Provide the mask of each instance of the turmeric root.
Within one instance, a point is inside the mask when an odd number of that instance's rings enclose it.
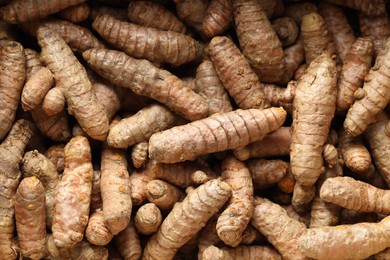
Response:
[[[105,140],[109,129],[108,118],[101,104],[97,100],[88,77],[84,68],[79,62],[60,35],[47,27],[39,27],[37,34],[38,42],[42,49],[41,56],[42,59],[53,73],[56,80],[56,86],[60,88],[66,99],[69,113],[75,116],[83,129],[91,138],[98,140]]]
[[[60,247],[70,247],[75,245],[83,240],[83,235],[88,222],[90,207],[90,199],[92,182],[93,170],[91,159],[91,152],[87,137],[78,136],[71,139],[64,148],[65,158],[65,169],[59,184],[57,186],[55,201],[55,211],[53,219],[52,231],[55,244]]]
[[[127,15],[129,21],[138,24],[142,26],[154,28],[161,30],[168,31],[172,31],[180,33],[185,33],[187,29],[185,24],[181,21],[169,10],[162,5],[151,1],[134,1],[128,4]]]
[[[246,160],[250,158],[263,158],[281,156],[285,156],[289,155],[290,150],[291,138],[291,131],[290,127],[280,127],[280,128],[266,135],[262,140],[254,142],[250,144],[243,148],[239,148],[234,150],[234,154],[236,158],[242,161]]]
[[[350,225],[341,225],[333,227],[328,226],[308,229],[306,233],[301,237],[297,247],[302,253],[308,257],[316,259],[328,259],[330,254],[332,255],[332,259],[338,260],[345,259],[364,259],[389,247],[389,236],[388,232],[389,228],[389,222],[390,218],[387,217],[378,223],[361,223]]]
[[[218,213],[216,216],[212,217],[200,231],[199,230],[198,237],[198,241],[199,239],[198,246],[198,259],[202,259],[204,251],[210,246],[212,246],[222,242],[219,237],[217,233],[216,226]]]
[[[46,222],[47,229],[50,229],[52,225],[52,221],[54,213],[54,209],[55,197],[56,188],[59,182],[59,176],[55,166],[49,159],[42,154],[35,150],[36,151],[30,151],[25,153],[22,162],[21,169],[24,177],[29,177],[34,176],[39,179],[45,189]]]
[[[390,204],[388,204],[390,193],[385,190],[379,189],[364,182],[358,181],[346,176],[344,177],[336,177],[327,179],[323,184],[320,191],[320,197],[324,200],[348,209],[365,212],[371,212],[388,215],[390,211]]]
[[[119,148],[126,148],[130,146],[147,140],[151,137],[153,133],[165,130],[177,125],[183,124],[185,120],[171,112],[167,107],[159,104],[154,104],[142,109],[135,115],[127,118],[122,119],[119,123],[111,127],[107,139],[108,146]]]
[[[25,148],[33,134],[33,125],[31,122],[21,119],[14,123],[8,135],[0,145],[0,184],[1,182],[0,197],[1,201],[0,208],[0,250],[1,252],[0,259],[16,259],[16,254],[14,240],[14,204],[15,194],[21,177],[21,173],[19,169],[19,164],[22,159]]]
[[[303,2],[292,3],[287,5],[286,6],[284,15],[293,19],[294,19],[297,24],[297,25],[301,25],[302,20],[303,16],[313,12],[317,12],[318,10],[317,5],[311,2],[305,1]]]
[[[286,88],[278,86],[279,85],[270,84],[266,84],[264,87],[264,91],[266,98],[272,106],[277,107],[282,107],[290,114],[292,114],[293,108],[293,100],[295,95],[296,83],[297,82],[291,81],[287,84]]]
[[[176,6],[176,11],[180,19],[185,22],[196,30],[197,32],[202,33],[203,31],[203,22],[205,14],[209,5],[209,1],[207,0],[174,0],[174,2]]]
[[[390,186],[390,167],[389,160],[390,160],[389,156],[388,149],[390,149],[390,136],[386,133],[386,129],[389,119],[387,115],[383,112],[377,116],[377,121],[368,127],[364,134],[364,138],[368,143],[372,157],[376,167],[388,186]]]
[[[288,163],[281,160],[268,160],[259,159],[255,160],[248,160],[246,163],[252,178],[253,183],[255,190],[267,188],[277,183],[286,175],[288,171],[289,165]]]
[[[359,13],[359,23],[360,29],[362,36],[371,38],[374,44],[374,56],[379,55],[385,47],[387,39],[390,35],[390,23],[388,14],[385,11],[382,15],[372,16],[366,15]]]
[[[300,238],[306,231],[306,227],[303,223],[289,217],[284,209],[280,206],[264,198],[255,197],[255,204],[254,213],[251,222],[253,226],[266,236],[267,240],[277,249],[284,259],[305,259],[304,255],[301,252],[296,246]]]
[[[281,17],[283,18],[278,18],[272,21],[272,26],[274,30],[282,44],[283,47],[289,46],[293,44],[294,44],[297,39],[299,31],[298,25],[296,23],[292,18],[288,17]]]
[[[45,246],[46,230],[45,221],[46,217],[45,202],[45,190],[41,182],[35,177],[29,177],[22,180],[16,192],[15,201],[15,219],[19,245],[22,256],[34,259],[42,259],[45,255]]]
[[[158,230],[160,226],[162,221],[162,217],[160,209],[153,203],[147,203],[143,205],[137,210],[137,212],[134,218],[134,222],[135,226],[140,233],[142,234],[149,235],[154,233]]]
[[[214,179],[202,185],[186,196],[183,202],[176,204],[169,214],[162,223],[157,233],[150,238],[145,248],[143,257],[146,259],[171,259],[179,248],[192,238],[206,223],[225,203],[231,195],[232,191],[229,185],[219,180]],[[178,232],[171,232],[173,227]]]
[[[46,94],[49,90],[53,84],[54,79],[52,74],[50,70],[45,67],[43,67],[32,75],[25,85],[22,92],[21,98],[21,102],[23,110],[26,111],[33,109],[37,106],[41,104]]]
[[[314,198],[316,192],[316,188],[315,185],[305,186],[301,185],[298,181],[294,186],[293,194],[291,202],[291,204],[295,211],[300,214],[303,214],[310,211],[311,205],[311,203]]]
[[[214,66],[212,62],[206,60],[201,63],[197,69],[196,74],[195,82],[196,86],[195,91],[197,93],[201,96],[208,101],[209,111],[209,115],[216,113],[222,113],[232,111],[233,109],[227,92],[219,78]]]
[[[240,108],[244,109],[253,108],[264,108],[269,107],[269,104],[265,97],[263,86],[256,75],[252,70],[248,62],[232,40],[225,36],[217,36],[212,39],[208,47],[210,56],[216,70],[221,81],[231,96]]]
[[[37,31],[40,26],[46,26],[53,30],[57,32],[73,51],[82,52],[91,48],[104,48],[104,45],[86,28],[72,23],[67,21],[51,18],[39,20],[20,24],[19,27],[30,35],[35,36],[37,35]]]
[[[323,52],[327,52],[332,56],[335,52],[335,46],[330,33],[328,30],[326,22],[320,14],[315,12],[303,16],[301,26],[301,30],[305,52],[306,59],[306,63],[309,64],[318,56]]]
[[[246,165],[232,156],[230,156],[223,160],[221,168],[222,172],[221,176],[223,181],[230,185],[232,188],[232,195],[225,209],[218,218],[216,227],[218,235],[225,244],[230,246],[235,247],[242,241],[242,234],[251,219],[253,212],[253,196],[254,190],[250,172]]]
[[[85,2],[85,0],[73,0],[61,1],[57,0],[53,1],[41,0],[35,1],[37,0],[14,0],[4,7],[0,8],[0,19],[9,23],[19,23],[27,21],[36,20],[47,16],[55,13],[70,6]]]
[[[42,110],[49,116],[53,116],[59,113],[64,110],[66,101],[64,95],[59,87],[54,87],[49,90],[46,94],[43,100],[42,105]]]
[[[325,180],[339,176],[338,175],[337,170],[333,168],[328,167],[323,175],[321,175],[317,183],[316,194],[313,200],[310,215],[311,215],[310,226],[311,227],[329,226],[333,226],[338,224],[340,219],[340,214],[341,208],[337,205],[324,201],[320,196],[320,190]]]
[[[164,181],[160,180],[153,180],[148,182],[145,188],[146,190],[146,196],[149,202],[154,203],[157,207],[163,211],[167,212],[173,208],[174,204],[182,199],[184,195],[182,191],[176,187]]]
[[[330,144],[326,144],[324,145],[323,156],[324,160],[328,165],[330,167],[334,167],[339,161],[339,154],[337,149],[334,145]]]
[[[131,221],[127,227],[117,235],[115,236],[114,237],[114,242],[118,250],[121,255],[125,260],[140,259],[142,255],[142,251],[141,244],[138,233],[134,225],[133,221]]]
[[[232,0],[211,0],[203,19],[203,31],[204,35],[211,38],[217,35],[220,35],[226,31],[230,26],[233,19],[233,11]]]
[[[131,152],[131,160],[135,168],[140,168],[145,165],[148,159],[148,143],[147,141],[143,141],[143,142],[138,143],[133,146]]]
[[[296,180],[303,185],[310,186],[314,184],[318,178],[324,171],[322,154],[323,150],[323,146],[327,140],[330,124],[334,115],[336,104],[336,68],[335,63],[331,58],[328,53],[324,53],[316,58],[309,66],[305,74],[298,82],[295,97],[293,103],[294,107],[291,144],[290,163],[292,172]]]
[[[21,95],[26,75],[26,69],[25,71],[26,62],[23,47],[20,43],[12,41],[7,41],[0,47],[0,65],[1,69],[0,78],[0,107],[2,108],[0,111],[0,121],[2,122],[0,125],[0,140],[3,139],[11,128],[15,118],[17,109]]]
[[[53,145],[47,149],[44,153],[44,154],[54,165],[57,171],[57,172],[62,173],[64,169],[64,149],[65,145],[63,144],[55,144],[57,145]]]
[[[108,15],[101,15],[95,19],[92,26],[105,40],[115,47],[120,49],[135,58],[141,58],[146,59],[152,62],[161,63],[166,63],[174,66],[178,66],[200,58],[202,50],[199,42],[187,35],[171,31],[164,31],[149,27],[145,27],[119,20]]]
[[[369,170],[371,163],[371,158],[370,154],[368,150],[364,145],[363,141],[361,137],[353,137],[348,134],[343,130],[340,130],[339,135],[339,145],[341,154],[345,165],[352,171],[358,173],[363,173]]]
[[[104,215],[103,211],[96,211],[90,216],[87,227],[86,228],[85,234],[86,238],[91,244],[100,246],[104,246],[108,244],[111,240],[113,237],[104,220]]]
[[[104,145],[101,156],[101,179],[100,184],[103,206],[104,220],[107,226],[114,236],[124,229],[129,224],[132,208],[130,179],[127,167],[127,160],[125,151],[109,147]]]
[[[385,11],[385,1],[381,0],[351,0],[346,0],[348,1],[342,0],[328,0],[324,1],[326,2],[347,7],[357,10],[366,14],[366,15],[373,16],[379,15],[384,13]]]
[[[57,13],[60,17],[73,23],[79,23],[84,21],[88,19],[90,15],[91,9],[88,3],[84,2],[83,3],[77,4],[64,9]]]
[[[165,70],[159,69],[146,60],[138,60],[134,59],[122,52],[112,50],[96,49],[92,49],[83,53],[84,58],[92,69],[105,78],[109,80],[117,86],[130,88],[135,94],[150,97],[164,104],[174,112],[177,113],[190,120],[196,120],[205,117],[208,112],[208,107],[206,101],[183,84],[177,77]]]
[[[373,43],[371,39],[367,37],[359,37],[352,45],[344,58],[340,76],[338,80],[337,101],[336,100],[337,110],[341,111],[349,109],[355,100],[354,95],[355,91],[363,86],[364,78],[368,73],[370,69],[373,56],[374,47]]]
[[[284,54],[281,43],[266,15],[264,10],[258,1],[252,0],[234,0],[233,3],[234,18],[238,40],[243,53],[251,65],[261,81],[270,82],[277,82],[281,80],[285,69]]]
[[[357,136],[367,129],[368,126],[375,121],[376,116],[384,109],[390,100],[390,82],[388,72],[388,67],[390,67],[390,39],[386,41],[385,48],[377,58],[374,67],[372,67],[365,78],[363,87],[364,95],[361,99],[355,101],[354,103],[348,111],[344,123],[344,129],[353,136]]]
[[[214,246],[209,246],[204,252],[202,260],[218,260],[249,259],[257,259],[255,258],[264,259],[269,259],[282,260],[282,258],[278,252],[270,247],[264,246],[240,246],[233,248],[223,248],[221,249]]]
[[[204,119],[192,122],[182,126],[177,126],[161,132],[153,134],[149,140],[149,150],[150,158],[163,163],[171,163],[196,159],[199,155],[228,150],[244,146],[252,142],[262,139],[266,134],[279,128],[283,123],[287,113],[281,108],[270,108],[262,110],[257,109],[239,110],[221,114],[216,114]]]

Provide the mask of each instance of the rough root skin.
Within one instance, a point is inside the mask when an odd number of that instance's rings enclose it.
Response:
[[[150,97],[164,104],[174,112],[190,120],[195,120],[206,117],[208,112],[208,108],[207,101],[198,95],[189,88],[185,86],[181,80],[169,72],[156,67],[150,62],[146,60],[138,60],[131,57],[122,52],[113,50],[97,49],[92,49],[83,53],[84,58],[92,69],[105,78],[109,80],[117,86],[119,86],[131,89],[135,94]]]
[[[65,169],[61,180],[57,187],[55,199],[55,211],[53,221],[52,230],[55,244],[60,247],[70,247],[75,245],[81,241],[86,227],[88,223],[90,207],[90,198],[92,185],[93,169],[91,161],[91,152],[87,137],[78,136],[71,139],[64,148],[65,158]]]
[[[323,160],[322,153],[324,144],[327,139],[330,125],[334,115],[336,104],[336,68],[335,63],[326,52],[316,58],[309,66],[304,76],[298,82],[295,97],[293,103],[294,107],[293,116],[290,162],[292,172],[296,180],[303,185],[310,186],[314,184],[319,176],[324,172]]]
[[[176,204],[167,217],[166,217],[157,233],[150,238],[145,248],[143,259],[171,259],[175,255],[176,251],[194,236],[201,228],[205,226],[207,221],[224,205],[231,195],[232,191],[229,185],[219,180],[211,180],[194,190],[180,203]],[[172,232],[173,228],[177,232]]]
[[[154,134],[149,140],[149,150],[150,158],[160,162],[171,163],[195,159],[200,155],[241,147],[255,141],[260,140],[268,133],[278,129],[283,123],[287,113],[283,108],[270,108],[262,110],[256,109],[241,110],[239,109],[231,112],[220,114],[215,114],[205,119],[195,121],[185,125],[176,127]]]
[[[47,66],[53,73],[56,80],[56,86],[60,87],[66,99],[69,113],[73,115],[87,134],[94,139],[99,140],[105,140],[107,136],[109,128],[108,118],[102,106],[98,101],[93,91],[91,83],[84,68],[74,55],[72,51],[58,33],[46,27],[39,27],[37,34],[38,42],[42,49],[41,54],[41,59],[45,62]]]
[[[211,0],[203,19],[203,33],[208,37],[213,37],[217,35],[220,35],[226,31],[230,26],[233,19],[233,11],[232,0]]]

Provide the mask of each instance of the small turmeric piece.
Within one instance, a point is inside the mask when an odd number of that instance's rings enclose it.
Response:
[[[214,246],[210,246],[204,251],[202,260],[223,260],[246,259],[265,259],[282,260],[281,256],[276,250],[266,246],[238,246],[234,248],[223,248],[221,249]]]
[[[249,170],[253,183],[255,190],[264,189],[269,187],[277,183],[287,174],[289,167],[288,163],[281,160],[272,160],[257,159],[253,160],[249,160],[245,162]]]
[[[116,247],[121,255],[125,260],[133,260],[141,259],[142,253],[141,243],[139,237],[138,233],[134,225],[133,221],[131,221],[127,227],[117,235],[115,236],[114,237],[114,242],[116,246]]]
[[[180,33],[185,33],[187,29],[185,24],[174,14],[168,9],[162,5],[158,3],[151,1],[133,1],[129,3],[127,11],[127,17],[129,21],[138,24],[142,26],[154,28],[161,30],[168,31],[172,31]]]
[[[42,68],[32,75],[31,76],[24,86],[21,96],[21,102],[23,110],[26,111],[33,109],[37,106],[41,104],[46,94],[52,86],[54,81],[53,76],[50,70],[46,67],[42,67]]]
[[[198,67],[196,71],[196,75],[195,82],[196,85],[195,92],[208,101],[209,111],[209,115],[216,113],[222,113],[232,111],[233,109],[229,99],[229,96],[227,92],[219,78],[214,66],[212,62],[205,60]]]
[[[209,50],[209,54],[219,77],[222,83],[240,108],[244,109],[253,108],[266,108],[270,106],[269,102],[267,101],[264,93],[263,86],[256,74],[254,73],[245,57],[231,39],[225,36],[215,36],[208,45]]]
[[[143,141],[143,142],[138,143],[133,146],[131,152],[131,160],[135,168],[139,168],[143,167],[146,163],[148,159],[148,143],[147,141]]]
[[[352,45],[355,42],[356,38],[347,18],[342,8],[334,5],[324,3],[320,3],[318,7],[320,7],[318,11],[325,21],[328,29],[331,35],[335,45],[339,59],[344,63],[344,60]]]
[[[17,109],[21,95],[26,75],[26,61],[22,45],[20,43],[12,41],[5,41],[0,48],[0,66],[1,70],[0,77],[0,107],[2,108],[0,111],[0,133],[0,140],[4,140],[3,139],[11,128],[15,118]]]
[[[364,13],[369,16],[374,16],[382,14],[386,12],[385,1],[383,0],[331,0],[327,0],[324,2],[326,2],[347,7],[353,9],[357,10]]]
[[[159,229],[158,232],[149,239],[144,251],[144,259],[171,259],[179,248],[192,238],[206,223],[225,203],[230,198],[232,191],[229,185],[219,180],[214,179],[200,186],[189,194],[186,197],[183,201],[175,205],[175,206],[164,220]],[[172,232],[173,228],[177,232]]]
[[[390,25],[389,16],[387,12],[382,13],[384,14],[374,16],[366,15],[359,13],[359,25],[360,31],[362,36],[371,38],[374,44],[374,55],[375,57],[380,54],[385,47],[387,39],[390,35]]]
[[[350,177],[346,176],[344,177],[336,177],[327,179],[323,184],[320,191],[320,197],[324,200],[348,209],[364,212],[370,212],[389,215],[390,209],[389,198],[390,194],[387,190],[380,189],[364,182],[358,181]]]
[[[300,239],[295,245],[300,252],[308,257],[321,260],[329,259],[330,254],[334,260],[351,259],[365,259],[372,255],[381,251],[390,246],[389,227],[390,218],[387,217],[378,223],[361,223],[350,225],[340,225],[332,227],[330,226],[314,228],[310,228]]]
[[[147,203],[143,205],[137,210],[137,211],[134,218],[134,222],[135,226],[140,233],[145,235],[149,235],[154,233],[158,230],[160,226],[162,221],[162,217],[160,209],[153,203]]]
[[[238,148],[233,151],[236,158],[242,161],[244,161],[250,158],[263,158],[281,156],[285,156],[289,155],[290,151],[291,137],[291,131],[290,127],[280,127],[280,128],[266,135],[262,140],[254,142],[250,144],[243,148]]]
[[[184,193],[178,188],[164,181],[160,180],[153,180],[148,182],[145,188],[146,190],[146,196],[149,202],[154,203],[157,207],[163,211],[167,212],[172,209],[175,203],[179,201],[184,197]]]
[[[306,227],[303,223],[289,217],[284,209],[280,206],[272,202],[265,198],[255,197],[255,206],[253,216],[250,223],[263,234],[272,245],[277,249],[284,259],[305,259],[305,257],[297,247],[297,244],[302,235],[306,232]]]
[[[102,106],[97,100],[88,77],[84,68],[76,58],[71,50],[59,34],[47,27],[40,27],[37,32],[37,36],[38,42],[41,47],[41,59],[53,73],[56,80],[56,86],[60,88],[66,99],[69,113],[76,117],[84,131],[92,138],[98,140],[105,140],[109,129],[108,118]]]
[[[366,130],[369,125],[374,122],[376,117],[386,106],[390,100],[390,80],[387,79],[390,77],[388,70],[390,66],[390,39],[386,41],[385,48],[378,56],[374,65],[365,78],[363,88],[364,96],[360,99],[355,101],[354,103],[348,111],[344,123],[344,129],[353,136],[357,136]]]
[[[343,61],[343,64],[338,82],[337,98],[336,105],[337,105],[336,109],[339,111],[348,110],[353,103],[355,99],[354,95],[355,91],[363,86],[365,76],[366,76],[371,68],[371,66],[373,55],[374,47],[373,43],[371,39],[367,37],[359,37],[355,41],[350,48]]]
[[[39,179],[43,186],[45,190],[46,221],[46,225],[49,230],[52,225],[52,221],[54,213],[55,201],[55,195],[57,186],[60,180],[56,167],[54,165],[47,157],[35,150],[33,151],[29,151],[25,153],[22,161],[21,168],[24,177],[30,177],[34,176]]]
[[[49,116],[53,116],[59,113],[64,110],[66,101],[61,89],[57,87],[52,87],[46,94],[43,100],[42,105],[42,110]]]
[[[368,150],[364,145],[363,140],[360,136],[354,137],[351,136],[343,130],[340,130],[339,135],[339,146],[342,157],[345,165],[352,171],[356,173],[363,173],[368,171],[371,165],[371,158],[370,154]]]
[[[87,1],[85,0],[68,0],[64,1],[58,0],[16,0],[11,2],[5,6],[0,8],[0,18],[8,23],[12,23],[14,24],[34,20],[45,17],[51,14],[53,14],[70,6],[78,4]]]
[[[44,153],[44,154],[54,165],[57,171],[57,172],[62,173],[64,169],[64,150],[65,144],[57,144],[49,147]]]
[[[90,15],[91,9],[91,8],[88,3],[84,2],[83,3],[77,4],[66,8],[58,12],[58,14],[60,17],[73,23],[79,23],[84,21],[88,19]]]
[[[96,18],[91,26],[108,42],[115,47],[122,50],[127,54],[135,58],[141,58],[146,59],[152,62],[161,63],[166,63],[174,66],[178,66],[200,58],[202,50],[200,43],[194,39],[187,35],[171,31],[164,31],[149,27],[146,27],[123,21],[117,19],[108,15],[101,15]]]
[[[330,167],[334,167],[339,161],[339,154],[337,148],[332,144],[326,144],[324,145],[323,156],[324,160],[328,165]]]
[[[71,247],[82,241],[85,229],[88,223],[90,207],[90,199],[92,183],[93,169],[91,161],[91,152],[87,137],[78,136],[71,139],[64,148],[65,159],[65,168],[61,179],[57,187],[55,199],[55,210],[53,220],[52,231],[54,239],[54,243],[59,247]]]
[[[220,35],[226,31],[230,27],[233,20],[233,7],[232,0],[211,0],[203,19],[203,31],[204,35],[211,38],[217,35]]]
[[[37,31],[40,26],[46,26],[53,30],[57,32],[73,51],[82,52],[91,48],[104,48],[104,45],[86,28],[72,23],[67,21],[53,18],[47,18],[41,20],[28,22],[20,24],[19,26],[22,30],[35,37],[37,35]]]
[[[389,117],[383,112],[377,116],[377,121],[368,127],[364,133],[364,137],[368,144],[370,149],[371,155],[376,167],[381,175],[388,186],[390,185],[390,155],[388,152],[390,148],[390,137],[386,130],[389,121]]]
[[[103,206],[104,220],[107,226],[114,236],[124,229],[129,224],[132,208],[130,177],[127,168],[127,160],[125,151],[109,147],[104,145],[101,155],[101,177],[100,184]]]
[[[306,63],[309,64],[318,56],[324,52],[328,52],[330,56],[337,52],[336,51],[334,43],[332,39],[326,23],[322,16],[318,12],[314,12],[303,16],[301,26],[301,31],[305,52],[306,59]]]
[[[86,238],[91,244],[100,246],[104,246],[106,245],[112,240],[113,236],[109,229],[108,228],[104,220],[104,215],[103,211],[97,211],[93,213],[92,213],[89,219],[88,224],[86,228],[85,235]]]
[[[250,172],[247,166],[232,156],[230,156],[222,161],[221,169],[222,171],[221,176],[223,181],[230,185],[232,189],[232,195],[225,209],[218,218],[216,226],[218,235],[225,244],[234,247],[238,246],[242,239],[242,234],[251,219],[253,212],[253,197],[254,190]]]
[[[278,18],[273,20],[272,22],[272,26],[274,29],[278,37],[281,42],[283,47],[286,47],[291,45],[295,43],[298,37],[299,32],[299,28],[295,21],[292,18],[288,17],[281,17],[283,18]]]
[[[234,18],[238,40],[243,53],[262,82],[277,82],[281,80],[285,69],[284,54],[281,43],[272,26],[267,17],[266,13],[259,2],[256,0],[234,0],[233,3]]]
[[[190,89],[184,85],[182,81],[168,71],[157,68],[153,64],[146,60],[138,60],[131,57],[122,52],[113,50],[97,49],[91,49],[82,53],[89,66],[99,74],[110,81],[115,85],[131,89],[135,94],[150,97],[164,104],[174,112],[190,120],[196,120],[205,117],[208,112],[207,101],[202,98]]]
[[[244,146],[252,142],[263,139],[266,134],[279,128],[283,123],[286,117],[286,111],[282,108],[269,108],[264,110],[256,109],[240,110],[240,109],[230,112],[213,115],[205,119],[195,121],[182,126],[177,126],[161,132],[153,134],[149,140],[149,153],[151,158],[159,162],[170,163],[196,159],[199,155],[228,150]]]
[[[14,212],[15,194],[21,178],[21,172],[19,169],[19,164],[22,159],[25,148],[33,134],[34,129],[32,123],[24,119],[20,119],[15,122],[7,136],[0,145],[0,181],[1,185],[0,192],[0,253],[1,251],[0,259],[16,259],[16,253],[14,239]]]
[[[107,138],[107,142],[109,146],[117,148],[126,148],[130,146],[147,140],[151,137],[153,133],[165,130],[177,125],[183,124],[185,120],[171,112],[167,107],[159,104],[153,104],[140,110],[134,115],[130,117],[122,119],[119,123],[111,127]]]
[[[305,73],[298,82],[293,103],[294,109],[293,117],[290,162],[292,172],[296,180],[303,185],[310,186],[314,184],[318,178],[324,171],[322,154],[324,144],[327,139],[330,125],[334,115],[336,104],[336,67],[334,62],[327,52],[316,58],[309,66]]]
[[[184,21],[193,28],[199,33],[203,33],[203,22],[205,14],[209,5],[209,1],[207,0],[174,0],[173,2],[175,3],[176,7],[176,11],[179,17],[182,21]]]
[[[293,195],[291,200],[291,204],[295,211],[300,214],[303,214],[310,211],[312,201],[315,197],[316,189],[315,185],[306,186],[302,185],[298,182],[296,182],[294,186]]]
[[[15,201],[15,219],[19,245],[22,256],[34,259],[40,259],[44,257],[45,253],[45,245],[46,231],[45,220],[46,216],[45,205],[45,190],[41,182],[35,177],[29,177],[22,180],[16,192]]]

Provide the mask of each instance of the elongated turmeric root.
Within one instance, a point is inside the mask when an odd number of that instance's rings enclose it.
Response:
[[[91,8],[88,3],[84,2],[79,4],[73,5],[64,9],[57,13],[60,17],[73,23],[79,23],[84,21],[88,19],[90,15],[91,9]]]
[[[131,57],[122,52],[113,50],[97,49],[92,49],[83,53],[84,58],[92,69],[105,78],[109,80],[116,85],[121,87],[130,88],[135,94],[150,97],[164,104],[174,112],[190,120],[196,120],[207,116],[208,110],[207,101],[185,86],[181,80],[169,72],[158,68],[146,60],[138,60]]]
[[[195,121],[185,125],[176,127],[157,133],[153,134],[149,141],[149,153],[151,158],[160,162],[171,163],[195,159],[200,155],[241,147],[255,141],[260,140],[268,133],[278,129],[284,122],[286,115],[286,111],[282,108],[270,108],[262,110],[257,109],[237,110],[231,112],[213,115],[205,119]]]
[[[234,0],[233,3],[234,18],[238,39],[243,53],[255,71],[261,81],[270,82],[276,82],[280,81],[283,75],[285,67],[284,56],[282,45],[271,24],[267,17],[266,13],[259,2],[254,0]]]
[[[85,132],[94,139],[99,140],[105,140],[109,129],[108,118],[102,106],[97,100],[88,77],[84,68],[79,62],[71,50],[59,34],[47,27],[39,27],[37,34],[38,42],[42,48],[41,57],[43,61],[53,73],[56,80],[56,86],[60,87],[66,99],[69,113],[75,116],[78,121]]]
[[[181,203],[176,204],[176,205],[162,223],[157,233],[150,238],[145,248],[143,257],[146,259],[171,259],[179,248],[192,238],[206,223],[225,203],[231,195],[231,187],[227,184],[219,180],[212,180],[200,186],[189,194],[186,197]],[[173,228],[178,232],[171,232]]]
[[[294,105],[290,160],[292,172],[296,180],[303,185],[310,186],[314,184],[318,178],[324,171],[322,152],[323,152],[323,146],[327,140],[330,124],[334,115],[336,104],[336,68],[335,63],[331,58],[328,53],[324,53],[316,58],[310,65],[303,77],[298,82],[296,92],[293,105]]]
[[[33,134],[33,125],[31,122],[21,119],[14,123],[7,137],[0,145],[0,181],[1,185],[0,192],[0,198],[2,202],[0,208],[0,249],[1,253],[0,258],[5,260],[10,259],[16,259],[16,254],[14,240],[14,204],[15,194],[21,177],[21,173],[19,169],[19,164],[22,159],[25,148]]]
[[[374,44],[374,55],[375,57],[381,53],[385,46],[387,39],[390,35],[390,24],[388,12],[384,12],[383,14],[375,16],[366,15],[359,13],[359,26],[362,36],[371,38]]]
[[[203,19],[203,33],[208,37],[213,37],[217,35],[221,35],[224,32],[229,28],[233,19],[233,11],[232,0],[211,0]]]
[[[390,100],[390,75],[389,71],[390,63],[390,39],[386,41],[385,48],[377,58],[375,65],[371,69],[365,78],[363,88],[364,96],[360,99],[355,101],[354,103],[348,111],[344,123],[344,129],[353,136],[357,136],[366,130],[369,125],[374,122],[376,117],[386,106]]]

